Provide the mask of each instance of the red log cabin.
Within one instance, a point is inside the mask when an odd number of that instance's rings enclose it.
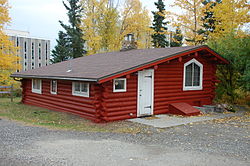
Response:
[[[192,115],[192,111],[188,114],[188,109],[192,106],[199,106],[211,104],[215,96],[216,70],[216,65],[227,64],[227,60],[223,58],[207,46],[187,46],[185,47],[159,48],[147,49],[135,49],[131,50],[97,54],[78,58],[50,65],[27,71],[12,74],[12,77],[21,78],[22,88],[22,103],[41,107],[57,111],[69,112],[94,121],[95,122],[105,122],[139,117],[147,115],[151,115],[171,113],[187,115]]]

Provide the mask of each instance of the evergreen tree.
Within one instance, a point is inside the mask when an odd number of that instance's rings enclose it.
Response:
[[[218,65],[217,75],[221,83],[220,82],[216,89],[217,95],[217,99],[219,99],[223,102],[228,102],[232,104],[236,103],[240,100],[246,98],[247,94],[249,95],[250,89],[250,61],[250,38],[247,33],[245,36],[240,37],[233,33],[221,38],[214,40],[209,40],[208,45],[217,52],[225,58],[229,60],[230,64],[224,65]]]
[[[154,3],[156,6],[158,10],[159,11],[153,11],[154,19],[152,25],[154,26],[150,27],[154,30],[154,34],[152,36],[153,40],[152,42],[154,47],[159,48],[159,47],[163,48],[169,46],[169,42],[167,41],[166,40],[165,32],[167,31],[167,27],[165,26],[169,23],[168,22],[164,22],[165,16],[164,11],[165,13],[165,6],[162,0],[157,0],[159,1]]]
[[[51,60],[52,63],[57,63],[63,61],[65,61],[71,58],[70,55],[69,49],[70,50],[68,42],[67,34],[63,33],[65,32],[59,31],[58,36],[59,36],[57,40],[55,41],[57,41],[57,45],[55,47],[52,51],[52,55],[51,55],[53,58]]]
[[[211,10],[211,9],[215,7],[217,3],[221,3],[223,1],[221,0],[204,0],[202,4],[205,6],[207,6],[205,10],[204,15],[201,19],[203,23],[202,27],[204,27],[197,32],[202,35],[203,35],[203,42],[202,40],[203,44],[208,38],[209,33],[213,32],[215,29],[215,25],[217,20],[215,19],[214,14]]]
[[[67,35],[68,40],[67,41],[69,45],[69,53],[70,57],[75,58],[83,56],[86,52],[84,49],[84,45],[85,41],[83,38],[83,33],[80,27],[81,21],[81,16],[82,8],[80,4],[79,0],[66,0],[69,2],[69,6],[65,4],[64,0],[63,3],[65,7],[68,11],[67,16],[68,14],[69,20],[69,25],[64,24],[62,21],[59,21],[61,25],[65,30]]]
[[[180,28],[178,27],[177,26],[175,33],[174,33],[170,42],[170,47],[181,47],[183,43],[183,36]]]

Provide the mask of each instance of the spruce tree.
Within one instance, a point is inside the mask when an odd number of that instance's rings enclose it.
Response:
[[[57,44],[53,50],[52,51],[52,55],[51,55],[53,58],[51,60],[52,63],[56,63],[60,62],[65,61],[71,58],[70,55],[69,49],[70,50],[68,43],[69,43],[68,41],[67,34],[63,33],[65,32],[59,31],[58,35]]]
[[[204,6],[209,5],[204,12],[204,16],[201,18],[203,23],[202,27],[204,27],[198,31],[198,35],[199,34],[203,35],[203,41],[200,42],[203,43],[208,39],[209,33],[212,33],[215,29],[215,25],[217,21],[219,21],[220,20],[216,20],[212,11],[210,10],[216,6],[216,4],[223,2],[221,1],[223,0],[213,0],[215,1],[209,0],[204,0],[203,4]]]
[[[178,27],[177,27],[175,32],[172,37],[170,44],[170,47],[181,47],[183,43],[183,36],[180,28]]]
[[[163,48],[169,46],[169,42],[167,40],[166,42],[166,37],[164,33],[167,31],[167,27],[165,26],[169,23],[168,22],[164,22],[165,17],[164,14],[165,10],[165,6],[162,0],[157,0],[159,1],[154,3],[156,6],[158,10],[159,11],[152,11],[154,17],[152,25],[154,26],[150,27],[154,30],[154,34],[152,36],[153,40],[152,41],[154,47],[159,48],[159,47]]]
[[[59,21],[61,25],[65,30],[67,35],[69,47],[69,53],[70,57],[75,58],[83,56],[86,52],[84,49],[84,45],[85,41],[83,38],[83,33],[80,27],[81,21],[81,16],[82,8],[79,0],[67,0],[69,3],[69,7],[63,0],[63,3],[65,7],[68,11],[67,14],[69,18],[69,25],[64,24],[62,21]]]

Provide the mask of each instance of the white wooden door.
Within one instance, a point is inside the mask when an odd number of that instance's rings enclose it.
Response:
[[[138,74],[138,93],[137,116],[152,115],[153,113],[153,106],[154,88],[154,71],[153,69],[149,69],[147,70],[139,71]]]

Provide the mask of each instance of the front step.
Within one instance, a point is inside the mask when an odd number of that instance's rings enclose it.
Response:
[[[197,109],[190,105],[186,103],[172,103],[174,104],[170,104],[169,107],[169,112],[167,113],[172,114],[178,115],[189,116],[195,116],[201,114],[200,110]]]

